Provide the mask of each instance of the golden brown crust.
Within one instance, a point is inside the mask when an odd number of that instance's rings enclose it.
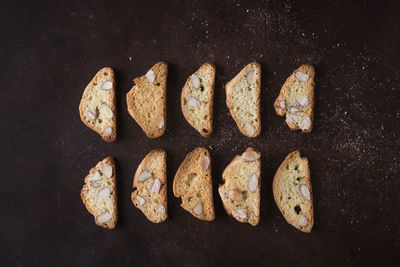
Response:
[[[146,134],[148,138],[157,138],[163,135],[166,129],[166,120],[167,116],[166,111],[166,96],[167,84],[168,66],[166,62],[161,61],[156,64],[150,69],[149,69],[145,75],[138,77],[133,80],[135,84],[129,92],[127,93],[126,98],[128,111],[131,116],[139,125]],[[152,70],[154,74],[154,80],[152,83],[146,75]]]
[[[79,107],[80,117],[83,123],[88,127],[96,132],[101,136],[104,141],[108,142],[112,142],[116,140],[117,133],[116,122],[116,109],[115,86],[115,78],[113,69],[109,67],[105,67],[100,70],[97,73],[86,87],[83,94]],[[102,99],[102,102],[110,102],[110,107],[114,114],[113,118],[109,119],[111,123],[108,125],[112,128],[112,132],[109,136],[104,134],[104,127],[100,127],[97,122],[90,121],[85,114],[85,104],[91,100],[89,94],[92,89],[96,86],[102,86],[98,83],[107,76],[106,79],[112,81],[113,85],[108,94],[107,99]]]
[[[206,221],[213,221],[215,217],[212,188],[211,158],[207,149],[200,147],[198,147],[188,154],[180,166],[174,178],[173,187],[174,196],[182,199],[182,203],[181,206],[197,218]],[[201,202],[201,212],[196,213],[196,206]]]
[[[229,110],[232,117],[235,121],[238,127],[240,132],[244,135],[250,138],[257,137],[261,132],[261,111],[260,104],[261,82],[261,65],[257,62],[251,62],[242,69],[232,80],[227,83],[225,87],[226,95],[226,104]],[[232,89],[234,85],[238,84],[243,77],[247,75],[250,68],[254,68],[259,74],[259,79],[257,79],[257,84],[256,88],[257,92],[256,107],[255,106],[256,111],[256,115],[258,122],[255,126],[255,130],[253,135],[249,135],[244,128],[245,122],[241,121],[235,113],[233,104],[230,99],[232,95]]]
[[[274,103],[274,107],[276,114],[280,116],[284,116],[288,111],[290,109],[289,105],[285,104],[285,108],[280,105],[281,101],[287,101],[287,98],[290,93],[292,86],[297,82],[296,73],[300,71],[301,72],[306,73],[309,77],[308,81],[305,83],[306,89],[304,96],[306,96],[309,102],[309,106],[305,110],[304,114],[309,117],[311,122],[309,128],[305,129],[300,129],[305,133],[311,132],[313,127],[313,122],[314,100],[314,93],[315,81],[314,79],[315,75],[315,71],[313,66],[307,64],[303,64],[290,75],[285,82],[282,87],[279,95],[276,99]],[[299,130],[300,128],[298,124],[294,123],[290,120],[286,118],[286,122],[290,129],[295,130]]]
[[[82,189],[80,193],[81,198],[87,210],[94,216],[94,220],[96,224],[97,225],[107,229],[114,229],[117,223],[118,213],[117,205],[117,201],[116,178],[115,164],[114,159],[110,156],[109,156],[96,164],[96,166],[90,169],[89,174],[84,178],[85,185]],[[114,213],[112,214],[112,218],[109,222],[103,223],[98,223],[96,219],[96,215],[94,209],[89,203],[86,196],[85,195],[85,187],[87,187],[89,183],[88,179],[90,175],[94,173],[96,171],[101,170],[102,167],[104,163],[106,163],[112,166],[113,172],[113,174],[111,178],[111,182],[113,186],[112,191],[113,189],[112,200],[114,207]]]
[[[287,222],[292,225],[299,230],[303,232],[310,233],[312,229],[314,223],[313,206],[313,198],[311,182],[310,177],[310,172],[308,160],[307,158],[301,158],[300,151],[297,150],[290,153],[281,164],[278,169],[274,177],[273,182],[273,193],[275,201],[279,209]],[[301,182],[307,185],[310,193],[309,207],[303,205],[303,208],[307,208],[306,210],[302,210],[304,215],[308,220],[307,226],[303,227],[299,226],[298,221],[294,221],[289,215],[290,211],[288,211],[286,206],[283,205],[283,201],[280,199],[281,195],[281,191],[285,188],[280,188],[279,183],[283,177],[283,173],[288,164],[295,160],[301,160],[304,165],[305,175],[304,175],[306,179]]]
[[[162,149],[155,149],[148,153],[142,161],[138,167],[135,173],[133,180],[133,187],[134,191],[132,192],[131,197],[132,202],[145,216],[148,220],[154,223],[160,223],[168,219],[167,192],[167,186],[166,163],[166,151]],[[148,179],[159,179],[161,183],[161,187],[159,193],[156,195],[144,195],[145,188],[140,185],[144,182],[139,182],[138,177],[145,171],[151,172],[152,177]],[[140,194],[142,194],[141,197],[146,198],[147,202],[154,201],[158,201],[158,204],[162,204],[164,209],[163,215],[153,211],[151,206],[145,205],[140,205],[136,198]],[[161,166],[154,164],[159,159],[161,159]],[[150,205],[154,205],[151,202]],[[153,166],[149,166],[153,164]]]
[[[261,177],[261,164],[260,159],[261,155],[255,148],[250,147],[241,155],[236,155],[229,165],[223,170],[222,179],[224,184],[220,185],[218,190],[225,210],[227,214],[242,223],[248,223],[254,226],[258,224],[260,217],[260,199]],[[257,186],[254,192],[249,191],[247,177],[242,176],[243,172],[249,175],[255,172],[258,176],[258,181]],[[248,218],[241,218],[233,214],[237,208],[244,208],[247,212]],[[247,152],[255,152],[258,158],[251,161],[246,161],[243,156]],[[239,198],[228,196],[232,192],[237,192]],[[250,164],[254,165],[247,170],[241,167],[247,164],[250,165]],[[251,202],[250,197],[253,196],[254,202]],[[246,199],[241,196],[247,196],[247,199]]]
[[[208,137],[212,134],[213,128],[212,130],[213,120],[213,106],[214,90],[216,67],[212,62],[207,61],[202,65],[200,67],[195,73],[197,76],[204,71],[208,71],[211,75],[211,84],[209,85],[210,89],[206,98],[208,102],[208,109],[207,113],[208,119],[204,119],[203,123],[196,123],[189,113],[187,109],[188,109],[185,98],[188,97],[189,92],[189,84],[191,80],[191,75],[187,80],[182,90],[181,97],[181,108],[185,118],[190,125],[194,128],[204,137]]]

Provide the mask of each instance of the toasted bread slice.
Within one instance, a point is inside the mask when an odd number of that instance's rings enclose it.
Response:
[[[274,106],[276,113],[280,116],[284,116],[286,113],[286,122],[289,127],[294,130],[300,129],[304,132],[311,132],[313,125],[314,93],[314,88],[315,84],[314,80],[315,72],[313,66],[304,64],[294,71],[286,81],[282,87],[279,95],[275,101]]]
[[[116,110],[115,87],[114,71],[108,67],[104,67],[97,73],[85,89],[79,106],[80,116],[82,121],[85,125],[99,134],[105,141],[110,142],[115,141],[117,133],[116,124]]]
[[[131,199],[134,205],[143,212],[147,219],[154,223],[159,223],[164,221],[168,218],[167,207],[167,187],[166,164],[166,152],[162,149],[157,149],[151,151],[141,162],[134,176],[133,185],[134,190],[131,195]]]
[[[300,151],[294,151],[287,156],[278,169],[273,181],[273,193],[275,201],[277,205],[287,222],[295,227],[299,230],[307,233],[311,232],[314,223],[313,210],[313,202],[312,189],[310,179],[310,175],[309,164],[307,158],[300,158]]]
[[[258,136],[261,131],[260,99],[261,77],[261,67],[259,63],[255,62],[251,62],[245,67],[230,81],[225,85],[226,93],[226,104],[241,133],[249,138]]]
[[[241,223],[248,223],[254,226],[258,224],[260,217],[260,197],[261,175],[261,164],[260,160],[261,154],[253,148],[249,147],[241,156],[237,155],[225,169],[222,175],[223,184],[219,186],[219,194],[220,196],[227,214],[231,216]]]
[[[85,184],[81,191],[81,198],[87,209],[95,218],[95,223],[100,226],[109,229],[115,228],[117,221],[117,202],[116,179],[115,164],[112,157],[107,157],[90,170],[89,174],[85,178]]]
[[[133,80],[135,84],[129,92],[126,97],[128,112],[144,131],[148,138],[157,138],[163,135],[166,129],[166,93],[167,85],[168,65],[164,62],[158,62],[144,75]]]
[[[181,99],[181,107],[185,118],[191,126],[197,130],[203,137],[208,137],[212,134],[213,112],[213,98],[214,94],[215,72],[216,72],[214,64],[210,62],[206,62],[193,74],[188,78],[182,90]]]
[[[175,197],[179,197],[183,200],[181,206],[197,218],[206,221],[213,221],[215,217],[212,188],[211,165],[211,160],[210,155],[207,149],[200,147],[198,147],[188,154],[180,166],[175,176],[173,183],[173,190]]]

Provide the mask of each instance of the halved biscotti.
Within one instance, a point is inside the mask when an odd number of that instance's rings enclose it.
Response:
[[[288,155],[282,163],[277,171],[273,181],[273,193],[275,201],[278,207],[288,223],[292,225],[301,231],[310,233],[314,223],[313,210],[313,200],[309,166],[307,158],[301,158],[299,151],[294,151]]]
[[[166,93],[167,85],[168,65],[164,62],[158,62],[144,75],[133,80],[135,84],[129,92],[126,97],[128,112],[139,125],[149,138],[157,138],[163,135],[166,129]]]
[[[80,115],[82,122],[87,126],[98,133],[105,141],[110,142],[115,141],[117,133],[116,124],[116,111],[115,88],[114,72],[110,67],[105,67],[100,70],[86,87],[83,94],[79,107]]]
[[[260,200],[261,168],[261,164],[260,160],[261,154],[253,148],[249,147],[241,156],[237,155],[225,169],[222,175],[223,184],[219,186],[219,194],[220,196],[227,214],[231,216],[241,223],[248,223],[254,226],[258,224],[260,217]]]
[[[211,164],[211,160],[210,155],[207,149],[200,147],[198,147],[188,154],[180,166],[175,176],[173,184],[173,190],[175,197],[179,197],[183,200],[181,206],[197,218],[206,221],[213,221],[215,218],[212,189]]]
[[[275,101],[274,106],[276,113],[280,116],[284,116],[286,113],[286,122],[291,129],[296,130],[300,129],[304,132],[311,132],[313,125],[314,92],[314,88],[315,84],[314,80],[315,72],[313,66],[304,64],[294,71],[290,77],[289,76],[282,87],[279,95]]]
[[[157,149],[151,151],[141,162],[134,176],[133,185],[134,190],[131,195],[131,199],[134,205],[143,212],[147,219],[154,223],[159,223],[164,221],[168,218],[167,207],[167,187],[166,164],[166,152],[162,149]]]
[[[259,63],[255,62],[251,62],[245,67],[230,81],[225,85],[226,93],[226,104],[241,133],[248,137],[255,137],[259,135],[261,131],[260,99],[261,77],[261,67]]]
[[[212,134],[213,112],[213,98],[214,94],[215,70],[214,64],[210,62],[206,62],[193,74],[188,78],[182,90],[181,99],[181,107],[185,118],[193,128],[194,128],[204,137],[208,137]]]
[[[89,174],[85,178],[85,184],[81,191],[81,198],[87,209],[94,217],[96,224],[105,228],[110,229],[115,228],[117,221],[117,202],[116,179],[115,164],[112,157],[107,157],[90,170]]]

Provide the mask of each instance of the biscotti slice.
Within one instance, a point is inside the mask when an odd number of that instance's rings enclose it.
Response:
[[[249,147],[241,156],[237,155],[225,169],[222,175],[223,184],[219,186],[219,194],[221,198],[227,214],[231,216],[241,223],[248,223],[254,226],[258,224],[260,217],[260,204],[261,164],[260,160],[261,154],[253,148]]]
[[[157,138],[163,135],[166,129],[166,93],[167,83],[168,65],[164,62],[158,62],[144,75],[134,79],[134,85],[128,93],[126,97],[128,112],[139,125],[149,138]]]
[[[115,141],[117,133],[116,124],[116,111],[115,88],[114,72],[110,67],[105,67],[100,70],[86,87],[83,94],[79,107],[80,115],[82,122],[87,126],[98,133],[105,141],[110,142]]]
[[[198,147],[188,154],[180,166],[175,176],[173,183],[173,190],[175,197],[179,197],[183,200],[181,206],[197,218],[206,221],[213,221],[215,218],[212,189],[211,164],[211,160],[210,155],[207,149],[200,147]]]
[[[226,104],[241,133],[249,138],[258,136],[261,131],[260,100],[261,76],[261,67],[259,63],[255,62],[251,62],[245,67],[230,81],[225,85],[226,93]]]
[[[167,187],[166,164],[166,152],[162,149],[155,150],[152,150],[141,162],[134,176],[133,185],[134,190],[131,195],[131,199],[134,205],[143,212],[147,219],[154,223],[159,223],[164,221],[168,218],[167,207]]]
[[[112,157],[107,157],[90,170],[89,175],[86,176],[84,185],[81,191],[81,198],[87,209],[95,218],[95,223],[100,226],[109,229],[115,228],[117,221],[117,202],[116,179],[115,164]]]
[[[210,62],[206,62],[193,74],[188,78],[185,85],[182,90],[181,99],[181,107],[185,118],[193,128],[194,128],[204,137],[208,137],[212,134],[213,112],[213,98],[214,94],[215,70],[215,66]]]
[[[314,222],[313,211],[313,204],[312,189],[310,179],[310,175],[309,164],[307,158],[301,158],[299,151],[294,151],[287,156],[278,169],[273,181],[273,193],[275,201],[278,207],[288,223],[292,225],[301,231],[310,233]]]
[[[289,127],[294,130],[300,129],[304,132],[311,132],[313,125],[314,94],[314,88],[315,84],[314,80],[315,72],[313,66],[303,64],[289,76],[282,87],[279,95],[275,101],[274,106],[276,113],[280,116],[284,116],[286,113],[286,122]]]

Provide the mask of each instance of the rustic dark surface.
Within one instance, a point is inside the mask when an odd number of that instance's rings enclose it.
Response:
[[[193,1],[127,1],[123,2],[101,1],[1,1],[0,16],[0,99],[1,143],[0,194],[0,265],[61,266],[124,266],[143,265],[198,266],[213,265],[326,266],[397,265],[400,248],[399,170],[400,28],[398,1],[269,1],[254,3],[239,1],[210,1],[204,3]],[[250,145],[262,151],[261,221],[257,227],[238,223],[226,215],[216,191],[224,168],[234,156]],[[271,185],[274,172],[287,154],[297,148],[310,160],[315,209],[315,225],[312,234],[301,233],[286,223],[273,201]],[[127,112],[125,94],[131,89],[133,77],[146,73],[147,69],[159,60],[168,61],[170,68],[168,82],[168,119],[166,135],[156,140],[148,140]],[[196,145],[209,148],[213,162],[213,178],[216,219],[212,224],[196,220],[179,206],[180,201],[172,195],[172,179],[181,161]],[[142,158],[153,148],[165,148],[168,154],[168,187],[169,221],[158,225],[150,223],[132,204],[130,198],[133,174]],[[96,72],[103,66],[112,66],[116,72],[118,112],[118,135],[116,143],[107,144],[79,120],[78,106],[83,90]],[[231,79],[243,66],[255,59],[262,64],[262,135],[254,139],[245,138],[239,133],[225,105],[224,83]],[[309,135],[290,131],[282,118],[275,115],[272,104],[284,81],[302,63],[312,63],[316,69],[315,112],[314,130]],[[114,156],[117,164],[119,219],[116,229],[111,231],[97,227],[81,202],[79,194],[86,173],[99,161],[109,155]],[[209,139],[203,138],[188,125],[180,110],[180,91],[187,77],[206,60],[212,60],[217,68],[214,133]]]

